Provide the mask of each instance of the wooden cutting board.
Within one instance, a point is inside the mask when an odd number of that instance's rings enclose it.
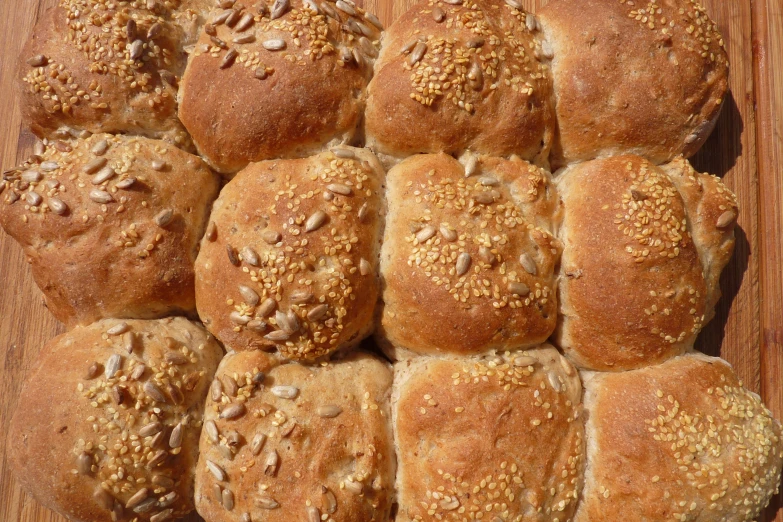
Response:
[[[777,418],[783,418],[783,241],[783,3],[779,0],[702,0],[727,41],[731,64],[731,91],[717,127],[702,151],[692,161],[697,169],[719,175],[738,195],[741,209],[735,256],[721,279],[723,294],[716,316],[699,338],[698,348],[712,355],[719,355],[730,361],[749,388],[760,393]],[[5,436],[23,380],[34,365],[42,343],[65,330],[47,311],[20,248],[0,229],[0,351],[0,510],[0,522],[66,522],[63,518],[39,506],[32,498],[23,493],[8,469]],[[16,63],[21,47],[41,14],[58,0],[0,0],[0,165],[4,170],[21,162],[31,151],[34,139],[21,123],[15,93]],[[388,25],[414,3],[410,0],[365,0],[364,5]],[[764,520],[783,522],[781,497],[774,500]],[[525,0],[526,7],[533,12],[545,4],[547,0]]]

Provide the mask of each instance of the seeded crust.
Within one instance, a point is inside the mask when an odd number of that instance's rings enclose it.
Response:
[[[734,250],[735,240],[734,231],[738,214],[737,198],[717,176],[699,173],[681,156],[671,162],[660,167],[665,171],[680,193],[685,204],[692,238],[701,258],[703,271],[707,287],[706,312],[705,323],[713,317],[715,306],[721,295],[720,284],[720,275],[730,260]]]
[[[683,520],[705,522],[718,520],[755,521],[779,486],[783,454],[780,425],[756,395],[744,388],[726,361],[695,353],[673,359],[661,365],[624,373],[584,373],[586,407],[590,413],[587,423],[588,454],[585,491],[575,521],[624,521],[657,522],[663,520]]]
[[[364,9],[340,1],[339,6],[356,13],[352,17],[332,2],[320,2],[320,14],[314,13],[306,2],[279,0],[277,4],[261,3],[245,10],[238,4],[230,11],[218,10],[212,13],[191,57],[182,83],[179,114],[202,155],[217,170],[224,173],[236,172],[251,162],[282,157],[303,157],[322,151],[328,144],[345,143],[352,139],[364,107],[364,90],[371,74],[380,30],[366,18]],[[264,45],[278,39],[285,41],[285,49],[268,51]],[[290,6],[281,17],[269,19],[276,11],[275,5]],[[235,13],[228,22],[219,22],[228,13]],[[253,17],[244,30],[243,16]],[[236,39],[246,38],[252,41],[239,44]]]
[[[399,504],[397,522],[442,520],[447,521],[490,520],[509,520],[529,522],[564,522],[573,516],[583,481],[584,453],[584,428],[581,416],[581,384],[575,369],[550,345],[520,354],[506,354],[502,357],[472,358],[418,358],[396,364],[392,404],[398,467],[396,484]]]
[[[181,317],[155,321],[135,321],[105,320],[86,327],[79,327],[50,341],[43,349],[39,367],[24,385],[9,430],[9,456],[11,467],[23,487],[43,505],[75,522],[111,520],[113,510],[117,520],[164,520],[166,512],[174,519],[194,510],[192,494],[204,403],[211,379],[223,354],[221,348],[204,329]],[[112,358],[119,358],[120,364],[112,368]]]
[[[19,168],[6,172],[0,189],[0,224],[24,249],[32,268],[34,279],[45,295],[49,310],[66,325],[87,324],[104,317],[150,318],[179,313],[191,313],[195,311],[194,264],[210,206],[218,192],[218,179],[200,159],[164,142],[144,138],[101,134],[85,139],[39,143],[35,154]],[[110,178],[97,185],[92,183],[110,174]]]
[[[695,0],[666,0],[654,2],[633,2],[629,0],[552,0],[539,13],[540,22],[553,51],[552,71],[557,99],[557,119],[559,131],[552,153],[551,162],[555,168],[576,161],[614,154],[634,153],[646,157],[655,163],[663,163],[683,154],[689,158],[702,146],[714,127],[728,88],[728,59],[721,33],[703,8]]]
[[[37,24],[20,57],[19,70],[19,87],[23,119],[38,137],[63,137],[68,134],[81,135],[80,131],[137,134],[165,140],[189,150],[192,146],[187,133],[176,116],[177,79],[184,71],[187,57],[182,46],[186,38],[183,28],[173,22],[169,11],[162,8],[149,10],[144,1],[117,1],[107,10],[106,2],[95,0],[60,0],[58,5],[45,13]],[[128,22],[132,19],[136,23],[135,36],[128,37]],[[176,19],[192,24],[189,18],[193,13],[180,12]],[[142,48],[138,58],[133,55],[135,41],[139,41]],[[149,39],[149,30],[156,24],[156,35]]]
[[[342,360],[311,366],[296,364],[277,365],[269,355],[253,351],[228,354],[221,364],[206,406],[205,423],[200,442],[200,458],[196,473],[196,507],[201,516],[212,522],[260,521],[277,522],[328,520],[334,522],[385,522],[390,520],[395,464],[390,421],[389,400],[393,375],[387,363],[365,353],[357,352]],[[242,413],[230,412],[239,405]]]
[[[366,118],[367,146],[380,153],[400,158],[419,152],[461,153],[467,149],[484,154],[499,156],[517,155],[544,165],[555,133],[554,102],[546,50],[542,50],[535,18],[501,0],[467,0],[463,2],[431,1],[418,3],[390,26],[383,39],[381,54],[375,66],[375,76],[369,85]]]
[[[223,190],[215,205],[196,265],[196,297],[199,314],[207,327],[228,347],[237,351],[253,349],[278,350],[286,359],[313,360],[355,345],[372,331],[374,309],[379,295],[377,270],[380,245],[382,216],[385,212],[382,198],[383,172],[377,160],[368,150],[344,147],[306,159],[275,160],[253,164],[239,173]]]
[[[548,173],[522,160],[468,156],[463,159],[472,175],[466,178],[464,166],[446,154],[412,156],[389,171],[387,193],[389,212],[381,254],[381,271],[383,282],[383,305],[378,334],[382,346],[394,360],[418,354],[448,353],[466,355],[517,349],[536,345],[546,340],[555,328],[557,309],[554,270],[561,248],[553,233],[553,220],[557,207],[557,196]],[[520,263],[523,255],[527,257],[529,271]]]
[[[684,352],[691,347],[706,318],[707,290],[698,251],[692,239],[685,206],[679,192],[663,170],[637,156],[628,155],[590,161],[570,167],[556,177],[557,186],[563,202],[564,218],[559,236],[563,244],[559,286],[560,308],[555,342],[579,368],[616,371],[654,364]]]

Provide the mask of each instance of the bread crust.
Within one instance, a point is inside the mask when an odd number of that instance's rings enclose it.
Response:
[[[365,126],[368,146],[379,153],[401,158],[416,153],[461,153],[468,149],[484,154],[499,156],[518,155],[525,159],[545,164],[554,134],[554,102],[548,63],[543,56],[535,17],[500,0],[471,0],[452,2],[430,0],[418,3],[399,18],[384,34],[380,56],[375,66],[375,75],[369,86]],[[420,60],[413,61],[419,51],[425,51]]]
[[[199,313],[205,324],[225,345],[237,351],[253,349],[277,350],[288,359],[313,360],[355,345],[372,331],[374,310],[379,294],[377,270],[384,206],[382,196],[383,172],[376,158],[367,149],[341,148],[306,159],[272,160],[251,165],[239,173],[223,190],[214,206],[209,233],[204,239],[196,264],[196,299]],[[286,318],[288,313],[296,315],[291,321]]]
[[[150,318],[179,313],[194,313],[194,264],[210,206],[218,191],[218,179],[199,158],[161,141],[117,135],[97,134],[85,139],[47,142],[23,165],[4,174],[2,200],[0,204],[0,224],[25,250],[36,282],[44,293],[49,310],[66,325],[87,324],[104,317]]]
[[[485,157],[463,159],[469,165],[475,162],[475,175],[466,178],[464,166],[446,154],[412,156],[389,171],[387,195],[389,210],[381,256],[383,300],[378,337],[392,358],[404,358],[416,354],[451,353],[465,355],[517,349],[535,345],[545,341],[555,327],[557,309],[554,270],[560,251],[559,242],[555,239],[553,222],[557,207],[557,196],[548,173],[520,159],[507,160]],[[520,262],[523,255],[528,257],[528,271]]]
[[[559,236],[563,244],[559,289],[560,307],[556,343],[578,367],[607,371],[618,371],[654,364],[684,352],[691,347],[706,318],[707,291],[698,250],[694,244],[683,199],[664,171],[638,156],[627,155],[596,160],[575,165],[559,173],[556,179],[563,203],[563,221]]]
[[[186,34],[165,9],[151,10],[141,6],[142,2],[117,1],[111,4],[94,0],[60,0],[57,6],[47,11],[36,25],[22,52],[19,63],[19,89],[23,119],[38,137],[61,138],[69,134],[81,135],[80,131],[136,134],[164,140],[188,150],[193,146],[176,113],[177,79],[184,71],[187,57],[182,46]],[[129,23],[134,24],[129,38]]]
[[[385,522],[390,519],[395,465],[390,422],[389,399],[393,374],[388,364],[366,353],[356,352],[344,359],[315,366],[280,364],[262,351],[230,353],[221,363],[213,389],[217,393],[208,399],[205,417],[215,427],[206,426],[202,433],[200,459],[196,473],[196,507],[201,516],[213,522],[236,522],[249,515],[251,520],[278,522],[319,520]],[[226,410],[238,404],[244,405],[242,415],[226,419]]]
[[[632,520],[646,522],[684,518],[697,522],[720,520],[745,521],[755,520],[778,488],[783,460],[780,425],[763,405],[759,397],[744,388],[726,361],[696,353],[675,358],[657,366],[622,373],[585,373],[585,406],[590,412],[587,424],[588,445],[586,483],[582,501],[575,518],[575,522]]]
[[[192,492],[204,403],[211,379],[223,354],[222,349],[204,329],[181,317],[154,321],[125,321],[110,319],[75,329],[52,340],[43,349],[39,366],[24,384],[9,429],[9,456],[11,467],[22,486],[43,505],[75,522],[110,520],[112,511],[120,519],[149,520],[160,513],[168,512],[173,519],[194,510]],[[117,356],[120,362],[116,374],[110,377],[112,361]]]
[[[200,153],[216,170],[228,174],[236,172],[251,162],[284,157],[305,157],[321,151],[330,145],[349,142],[353,137],[364,107],[365,89],[377,51],[377,42],[380,32],[364,15],[364,9],[340,2],[347,9],[355,11],[353,17],[330,3],[323,3],[317,15],[302,0],[292,0],[290,9],[277,19],[269,19],[275,7],[263,1],[264,13],[235,6],[236,18],[252,16],[252,23],[242,31],[241,21],[230,26],[215,22],[227,11],[215,11],[205,29],[215,34],[202,31],[183,78],[180,94],[179,116],[191,134]],[[269,43],[282,40],[284,49],[268,50]]]
[[[554,0],[539,11],[539,19],[553,51],[552,72],[557,100],[558,136],[553,147],[551,160],[554,167],[607,155],[633,153],[646,157],[655,163],[664,163],[682,154],[689,158],[701,147],[713,129],[728,89],[728,59],[721,33],[702,7],[694,0],[666,0],[648,4],[623,0],[582,0],[576,3],[569,0]]]
[[[581,414],[581,385],[576,371],[553,347],[545,345],[540,348],[501,357],[441,358],[422,357],[396,364],[393,400],[394,424],[398,463],[397,488],[399,507],[397,521],[458,521],[494,518],[530,522],[567,521],[573,516],[583,481],[584,451],[584,429]]]

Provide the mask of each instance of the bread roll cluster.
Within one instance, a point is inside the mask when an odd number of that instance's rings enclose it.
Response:
[[[702,7],[692,0],[553,0],[534,17],[515,0],[424,0],[387,28],[353,0],[62,0],[41,19],[21,58],[19,74],[24,118],[40,140],[28,162],[4,172],[0,192],[0,225],[23,246],[50,310],[72,330],[44,346],[38,367],[25,383],[9,434],[11,462],[20,481],[41,503],[77,522],[98,520],[163,522],[196,510],[207,522],[564,521],[754,520],[778,490],[783,459],[780,424],[723,361],[693,352],[695,338],[714,313],[721,272],[732,255],[738,201],[717,177],[696,172],[687,161],[711,132],[726,93],[728,66],[724,40]]]

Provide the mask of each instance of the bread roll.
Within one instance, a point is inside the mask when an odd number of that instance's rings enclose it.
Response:
[[[460,153],[468,149],[484,154],[499,156],[519,155],[525,159],[545,163],[553,137],[555,124],[552,84],[548,65],[549,51],[538,38],[538,24],[533,16],[503,0],[419,2],[390,26],[384,37],[380,56],[375,66],[375,75],[369,86],[366,119],[367,145],[377,152],[399,158],[422,152]]]
[[[89,326],[77,328],[52,340],[44,347],[39,367],[25,382],[9,430],[9,456],[11,467],[23,487],[43,505],[75,522],[91,522],[99,520],[130,520],[158,522],[183,516],[194,509],[192,494],[204,403],[211,379],[223,354],[221,348],[204,329],[181,317],[155,321],[105,320]]]
[[[655,163],[664,163],[683,153],[688,158],[701,147],[713,129],[728,88],[728,60],[723,38],[703,7],[693,0],[667,0],[656,2],[643,2],[627,0],[553,0],[540,10],[539,17],[545,36],[553,51],[552,72],[557,100],[558,137],[553,148],[552,163],[556,166],[611,154],[633,153],[646,157]]]
[[[757,395],[746,390],[726,362],[700,354],[690,354],[673,359],[661,365],[624,373],[585,373],[585,405],[589,413],[587,424],[587,466],[585,488],[575,522],[685,520],[696,522],[756,520],[779,486],[783,453],[780,425],[763,405]]]
[[[140,137],[101,134],[74,141],[48,141],[36,145],[36,153],[20,167],[6,172],[0,188],[0,225],[21,244],[32,266],[33,276],[45,295],[48,309],[66,325],[87,324],[104,317],[151,318],[174,313],[193,313],[195,306],[193,266],[211,203],[217,195],[218,179],[200,159],[163,142]]]
[[[120,0],[108,3],[100,0],[60,0],[57,6],[46,12],[37,25],[22,52],[19,69],[22,117],[38,137],[61,138],[67,135],[84,135],[78,131],[138,134],[167,141],[181,147],[191,147],[190,140],[176,116],[177,79],[185,70],[186,56],[182,47],[186,32],[172,18],[171,2],[148,2]]]
[[[439,154],[413,156],[400,163],[389,172],[387,194],[389,210],[381,256],[384,301],[379,336],[390,356],[397,359],[417,354],[448,353],[466,355],[523,348],[544,342],[555,328],[557,308],[554,271],[560,252],[559,242],[554,237],[553,217],[557,208],[557,198],[549,173],[517,158],[510,160],[469,155],[463,158],[464,166],[450,156]]]
[[[718,278],[733,249],[733,229],[737,206],[734,197],[717,178],[695,173],[682,159],[660,169],[638,156],[625,155],[576,164],[561,172],[556,179],[563,203],[564,218],[560,234],[564,247],[560,271],[560,313],[556,342],[579,367],[600,370],[625,370],[653,364],[682,353],[691,347],[697,334],[712,314],[712,308],[719,295]],[[734,216],[729,221],[723,214]]]
[[[252,351],[230,354],[222,361],[208,400],[200,446],[201,451],[196,480],[196,506],[199,513],[209,522],[278,522],[328,520],[334,522],[388,522],[393,498],[394,460],[389,408],[392,374],[387,364],[365,353],[356,353],[343,360],[310,367],[297,364],[277,364],[264,352]]]
[[[242,171],[225,187],[215,204],[209,227],[196,263],[196,295],[198,311],[207,328],[232,350],[277,349],[286,359],[313,360],[356,344],[371,332],[378,293],[377,269],[381,230],[383,172],[376,158],[367,150],[343,147],[306,159],[277,160],[253,164]]]
[[[549,345],[523,353],[484,358],[420,358],[396,364],[392,403],[398,464],[397,489],[399,506],[397,522],[422,521],[514,520],[528,522],[564,522],[572,518],[583,481],[584,453],[584,428],[581,418],[581,385],[575,369]]]
[[[304,157],[324,149],[327,144],[345,143],[352,139],[364,106],[364,90],[371,72],[380,30],[378,20],[350,0],[317,3],[311,0],[277,0],[272,4],[264,1],[247,8],[235,3],[232,9],[213,11],[189,61],[180,92],[179,115],[204,158],[219,171],[229,173],[238,171],[250,162],[283,157]]]

